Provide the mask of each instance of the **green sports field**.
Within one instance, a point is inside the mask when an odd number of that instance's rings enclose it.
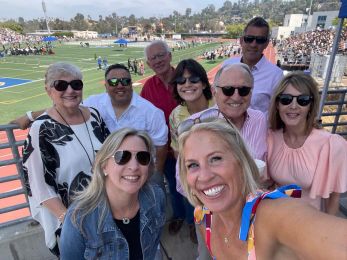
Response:
[[[109,46],[94,46],[92,45],[88,48],[77,45],[71,45],[55,43],[54,51],[54,55],[9,56],[4,58],[0,58],[0,124],[5,124],[29,110],[39,110],[51,106],[51,101],[48,97],[44,89],[44,73],[49,64],[59,61],[64,61],[73,63],[81,68],[84,76],[84,81],[85,87],[83,91],[84,97],[104,91],[103,81],[104,71],[97,69],[97,63],[93,56],[107,57],[108,64],[119,63],[127,64],[128,58],[135,59],[143,59],[143,47],[135,47],[121,48],[115,45]],[[180,60],[188,58],[196,58],[205,51],[212,50],[219,46],[219,43],[209,43],[182,50],[175,50],[173,53],[173,65],[177,64]],[[31,80],[31,82],[7,88],[1,88],[2,83],[1,78],[9,78]],[[207,72],[223,60],[217,60],[215,62],[201,61]],[[150,76],[153,72],[145,65],[145,75],[141,76],[137,75],[132,75],[134,82],[142,78]],[[139,91],[141,87],[135,87],[135,91]]]

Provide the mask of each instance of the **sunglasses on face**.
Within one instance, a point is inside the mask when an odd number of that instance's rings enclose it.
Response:
[[[248,95],[249,95],[250,91],[251,91],[251,87],[243,86],[241,87],[225,86],[224,87],[216,86],[217,88],[221,88],[224,95],[229,97],[234,95],[236,88],[239,95],[239,96],[244,97]]]
[[[73,80],[69,82],[68,82],[64,80],[55,80],[52,85],[57,91],[65,91],[68,87],[70,85],[72,89],[78,91],[78,90],[82,90],[83,86],[83,84],[82,80]]]
[[[158,59],[162,59],[166,56],[167,52],[161,52],[159,53],[154,55],[150,57],[148,57],[149,62],[150,61],[153,61],[157,59],[158,57]]]
[[[147,151],[143,151],[135,152],[133,153],[127,150],[118,150],[120,151],[116,151],[114,156],[112,156],[117,164],[120,165],[124,165],[128,163],[131,159],[133,154],[134,154],[136,161],[141,165],[145,166],[149,165],[149,164],[151,160],[151,156],[149,152]]]
[[[181,85],[185,84],[187,80],[191,83],[194,84],[200,82],[201,78],[200,80],[200,77],[196,76],[191,76],[187,78],[186,78],[182,76],[177,78],[175,79],[177,80],[175,80],[177,84]]]
[[[268,40],[268,38],[264,36],[259,36],[246,35],[242,37],[244,38],[243,39],[245,43],[253,43],[254,39],[255,40],[257,44],[263,44],[267,42]]]
[[[291,104],[294,98],[296,98],[296,102],[301,106],[306,106],[310,104],[313,99],[313,97],[309,95],[302,95],[294,96],[290,94],[280,94],[277,98],[278,101],[283,105],[287,105]]]
[[[129,78],[110,78],[112,79],[108,79],[107,81],[110,86],[117,86],[120,82],[122,86],[129,86],[131,82],[131,79]]]

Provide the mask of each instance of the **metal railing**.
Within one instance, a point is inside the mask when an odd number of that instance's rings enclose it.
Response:
[[[4,160],[0,161],[0,167],[12,165],[16,165],[17,174],[3,177],[0,177],[0,184],[7,183],[17,180],[21,180],[21,188],[10,191],[4,192],[0,192],[0,199],[11,198],[20,195],[24,195],[27,202],[19,204],[2,208],[0,208],[0,214],[2,214],[18,210],[20,209],[29,208],[29,205],[27,196],[26,191],[23,187],[25,187],[23,180],[22,158],[21,157],[18,149],[24,144],[24,141],[17,141],[14,134],[14,130],[19,128],[17,127],[19,126],[11,124],[13,125],[0,125],[0,132],[6,132],[7,142],[0,143],[0,150],[6,149],[10,148],[12,155],[13,159]],[[32,217],[20,217],[18,219],[2,223],[0,223],[0,228],[6,226],[23,221],[30,219]]]
[[[347,137],[347,119],[343,117],[347,115],[347,104],[346,97],[347,89],[338,89],[336,90],[329,90],[327,99],[325,102],[324,111],[321,118],[323,127],[327,128],[331,132]],[[18,148],[23,145],[24,141],[18,141],[15,139],[14,130],[19,128],[15,125],[0,125],[0,132],[2,131],[6,132],[8,142],[4,143],[0,143],[0,150],[10,148],[14,159],[0,161],[0,167],[15,164],[18,174],[0,178],[0,183],[7,183],[16,180],[20,180],[22,184],[22,187],[26,187],[23,184],[23,177],[22,160]],[[1,214],[29,207],[27,195],[25,189],[21,188],[13,191],[5,192],[0,192],[0,199],[13,197],[24,193],[26,199],[26,203],[22,203],[17,205],[1,208],[0,213]],[[0,224],[0,228],[6,226],[26,220],[30,219],[31,217],[24,217]]]
[[[323,112],[320,119],[322,126],[331,132],[331,133],[338,134],[346,138],[347,136],[347,102],[346,97],[347,89],[337,89],[335,90],[329,90],[327,98],[324,103]]]

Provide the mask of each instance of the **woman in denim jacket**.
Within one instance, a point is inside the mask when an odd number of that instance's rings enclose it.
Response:
[[[77,196],[73,205],[69,208],[63,226],[62,235],[60,241],[61,259],[151,259],[155,258],[161,232],[165,222],[165,195],[163,190],[157,185],[147,182],[154,169],[152,142],[146,133],[132,129],[125,128],[110,135],[106,140],[97,154],[93,169],[94,174],[91,182],[87,188]]]

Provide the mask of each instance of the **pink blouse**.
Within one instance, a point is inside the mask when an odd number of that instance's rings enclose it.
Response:
[[[342,137],[336,134],[332,134],[321,129],[313,129],[311,133],[307,138],[302,147],[295,149],[288,147],[285,142],[283,136],[283,129],[274,132],[269,129],[268,138],[267,173],[279,186],[294,183],[302,187],[302,198],[320,210],[321,208],[321,198],[328,198],[331,192],[344,193],[347,189],[347,143]]]

